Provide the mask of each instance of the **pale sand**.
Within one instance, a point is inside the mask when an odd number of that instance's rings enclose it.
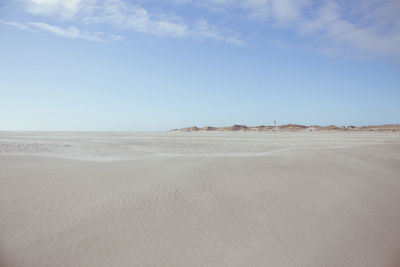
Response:
[[[329,266],[400,267],[400,133],[340,132],[262,133],[254,132],[82,133],[42,133],[2,132],[0,136],[0,267],[127,266],[292,266],[316,267]]]

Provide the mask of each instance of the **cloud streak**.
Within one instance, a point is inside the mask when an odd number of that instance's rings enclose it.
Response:
[[[49,32],[66,38],[102,41],[105,37],[100,34],[79,30],[75,25],[79,25],[80,29],[90,26],[105,25],[119,34],[123,32],[136,32],[159,38],[182,38],[200,40],[211,40],[238,45],[242,45],[249,42],[240,36],[255,36],[259,40],[268,39],[264,32],[271,30],[284,30],[302,38],[306,45],[313,47],[317,50],[336,51],[347,53],[354,51],[362,55],[370,55],[390,57],[400,59],[400,20],[398,16],[400,12],[400,2],[396,0],[356,0],[352,1],[336,0],[182,0],[166,0],[161,3],[156,0],[136,1],[108,0],[20,0],[24,5],[24,10],[37,17],[52,19],[57,22],[39,22],[32,24],[13,22],[4,23],[25,30],[37,30]],[[151,2],[157,6],[156,12],[152,12],[143,5],[151,6]],[[50,25],[60,23],[66,24],[64,28]],[[221,27],[218,21],[226,21],[221,24],[229,26]],[[246,23],[246,27],[237,27],[241,23]],[[187,15],[187,10],[193,11]]]
[[[72,26],[65,28],[41,22],[37,22],[19,23],[17,22],[0,20],[1,24],[12,26],[22,30],[33,32],[46,32],[62,37],[70,39],[81,39],[100,42],[114,41],[118,41],[122,39],[122,36],[118,35],[108,35],[102,32],[93,32],[83,31],[77,28]]]
[[[238,34],[231,31],[222,31],[215,26],[210,26],[204,19],[200,19],[195,22],[190,24],[184,21],[181,17],[175,16],[168,16],[163,13],[158,13],[152,14],[144,8],[131,2],[120,0],[105,0],[101,1],[93,0],[24,0],[26,9],[29,13],[56,19],[66,22],[80,22],[86,25],[106,24],[111,25],[119,31],[130,31],[142,33],[152,36],[163,38],[177,38],[210,39],[239,45],[243,43]],[[67,36],[74,34],[71,31]]]
[[[324,40],[327,46],[333,46],[331,42],[348,46],[354,50],[363,53],[386,56],[400,57],[400,24],[395,25],[400,21],[394,16],[389,16],[383,17],[378,12],[383,12],[389,15],[389,10],[397,10],[400,15],[400,4],[389,1],[384,4],[380,5],[380,10],[361,10],[355,11],[349,10],[349,14],[345,15],[344,6],[339,5],[336,1],[330,1],[320,7],[312,18],[302,18],[295,29],[301,34],[309,36],[315,36]]]
[[[327,1],[319,0],[205,0],[190,0],[182,1],[170,0],[176,5],[195,5],[215,13],[222,14],[234,12],[239,12],[239,16],[244,15],[250,22],[263,23],[266,28],[284,29],[292,31],[299,35],[308,39],[309,44],[326,50],[337,50],[346,49],[355,50],[361,54],[370,54],[400,58],[400,21],[399,17],[400,11],[400,2],[396,0],[356,0],[352,1],[332,0]]]
[[[27,24],[33,28],[52,33],[53,34],[63,37],[73,39],[83,39],[95,41],[104,42],[105,40],[101,37],[104,33],[95,33],[83,32],[77,28],[75,27],[62,28],[57,26],[51,25],[45,23],[37,22]]]

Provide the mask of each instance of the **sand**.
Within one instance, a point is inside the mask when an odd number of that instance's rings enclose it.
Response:
[[[0,267],[34,267],[125,266],[295,266],[314,267],[329,266],[400,267],[400,133],[356,132],[192,132],[136,133],[0,132]]]

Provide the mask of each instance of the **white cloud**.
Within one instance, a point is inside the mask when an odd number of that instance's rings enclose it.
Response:
[[[235,34],[229,33],[222,34],[220,30],[216,27],[209,24],[206,20],[203,19],[199,19],[195,24],[192,31],[193,38],[200,39],[211,39],[224,42],[231,43],[237,45],[241,45],[245,43]]]
[[[185,1],[169,0],[176,4],[190,4],[206,8],[221,15],[233,12],[239,12],[239,15],[245,15],[250,21],[265,22],[264,27],[285,28],[303,36],[319,50],[333,50],[337,51],[342,48],[356,50],[361,53],[388,56],[400,57],[400,0],[356,0],[352,1],[332,0],[216,0],[190,0]]]
[[[244,22],[248,24],[244,27],[240,27],[241,35],[247,35],[264,37],[261,27],[279,29],[285,29],[304,37],[304,41],[320,50],[356,50],[363,54],[370,54],[396,57],[400,58],[400,2],[396,0],[356,0],[352,1],[334,0],[166,0],[161,3],[157,0],[128,1],[124,0],[19,0],[24,2],[27,11],[34,15],[52,18],[59,22],[80,25],[80,28],[101,24],[111,25],[117,32],[134,31],[158,37],[166,37],[200,39],[206,39],[242,45],[244,40],[228,26],[220,27],[234,21],[233,25]],[[179,17],[162,8],[171,5],[186,5],[186,8],[199,9],[203,12],[195,12]],[[74,28],[67,27],[63,33],[57,30],[52,33],[67,36],[75,36]],[[159,7],[156,12],[151,12],[142,6],[151,2]],[[15,27],[23,28],[27,26],[13,21]],[[87,33],[81,32],[79,36],[94,37]],[[218,20],[223,24],[209,23]],[[51,32],[51,28],[41,29]],[[252,28],[252,22],[258,26]],[[210,21],[210,17],[217,18]],[[243,17],[248,19],[243,22]],[[251,32],[255,28],[257,32]],[[201,14],[196,16],[192,14]]]
[[[391,14],[390,10],[396,9],[400,15],[400,5],[393,6],[393,2],[388,1],[386,8],[382,3],[377,10],[365,10],[365,5],[363,10],[356,11],[350,10],[352,17],[357,18],[352,20],[344,15],[344,8],[334,1],[330,1],[320,7],[316,12],[315,16],[311,18],[303,18],[298,24],[296,29],[302,34],[322,38],[327,42],[333,42],[338,44],[347,45],[357,50],[362,53],[371,53],[377,55],[400,57],[400,24],[396,16],[387,16],[383,17],[382,14]]]
[[[73,18],[84,9],[89,6],[95,2],[94,0],[26,0],[24,1],[27,6],[27,8],[30,13],[38,15],[55,16],[62,19],[71,19]]]
[[[280,23],[284,22],[291,21],[298,19],[301,15],[301,10],[305,7],[310,4],[310,0],[251,0],[249,1],[239,1],[239,6],[247,10],[250,14],[252,16],[259,19],[273,19]]]
[[[192,38],[201,39],[205,38],[236,44],[244,43],[237,34],[233,34],[229,32],[221,31],[215,26],[211,27],[209,26],[201,28],[197,23],[190,25],[184,22],[182,18],[174,16],[168,16],[165,14],[151,14],[144,8],[128,1],[118,0],[105,0],[101,1],[95,0],[24,0],[26,4],[28,12],[37,15],[46,16],[65,21],[83,22],[85,24],[98,24],[102,23],[111,25],[120,31],[132,31],[139,32],[158,37]]]
[[[309,5],[311,0],[169,0],[175,4],[194,4],[198,6],[206,7],[210,10],[221,12],[226,12],[227,9],[234,10],[242,10],[248,13],[251,18],[255,18],[261,20],[273,19],[277,21],[284,22],[298,18],[301,14],[301,9]]]
[[[93,32],[83,31],[77,28],[72,26],[65,28],[48,24],[41,22],[17,23],[18,22],[0,20],[0,23],[3,24],[15,27],[19,29],[34,32],[39,32],[39,31],[51,33],[65,38],[74,39],[81,39],[101,42],[112,41],[119,41],[123,39],[123,37],[119,35],[107,35],[102,32]]]
[[[105,41],[101,36],[104,34],[100,32],[97,33],[83,32],[77,28],[72,26],[67,28],[64,28],[39,22],[34,22],[27,24],[30,26],[37,29],[48,32],[58,35],[62,37],[73,39],[83,39],[97,41],[101,42]]]
[[[23,30],[33,31],[33,29],[32,29],[26,25],[25,24],[12,21],[8,21],[0,20],[0,23],[6,25],[12,26],[20,29]]]
[[[105,0],[101,1],[93,0],[25,0],[25,2],[28,12],[37,15],[45,16],[66,21],[80,21],[88,24],[109,23],[122,30],[132,30],[159,36],[165,36],[180,37],[185,35],[187,30],[187,25],[167,19],[158,19],[151,16],[146,9],[122,0]]]

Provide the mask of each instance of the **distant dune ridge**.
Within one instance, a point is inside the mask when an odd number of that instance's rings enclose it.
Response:
[[[325,126],[315,125],[308,126],[296,124],[285,124],[287,125],[271,126],[263,126],[265,125],[257,126],[235,125],[223,127],[214,127],[210,126],[200,127],[196,127],[196,126],[177,129],[173,129],[170,131],[181,131],[185,132],[200,131],[379,131],[400,132],[400,124],[392,124],[378,125],[362,126],[356,127],[351,125],[349,126],[343,126],[339,127],[334,125]]]

